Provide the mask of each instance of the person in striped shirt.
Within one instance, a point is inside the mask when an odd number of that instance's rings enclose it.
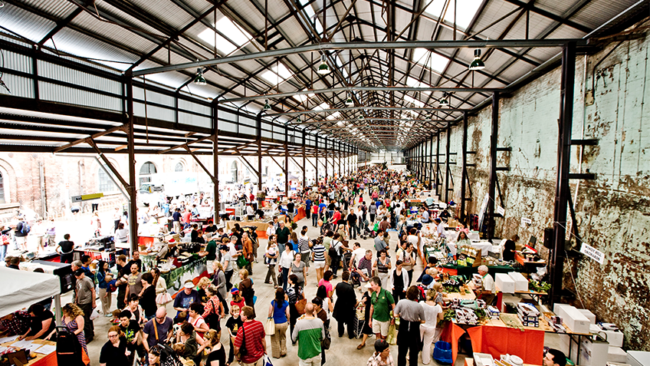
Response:
[[[323,278],[324,270],[326,263],[326,259],[325,255],[326,249],[322,242],[317,242],[312,248],[312,260],[314,263],[314,268],[316,269],[317,277],[317,283]]]
[[[264,325],[260,322],[255,320],[255,313],[253,308],[249,306],[244,306],[241,313],[241,318],[244,324],[239,329],[235,338],[234,344],[234,352],[237,356],[237,360],[244,366],[264,366],[263,357],[266,352],[266,345]],[[244,342],[246,352],[242,355],[239,354]]]
[[[305,314],[297,322],[292,333],[292,342],[299,342],[298,350],[299,366],[321,366],[321,341],[326,337],[322,320],[314,316],[314,304],[308,303],[305,307]]]

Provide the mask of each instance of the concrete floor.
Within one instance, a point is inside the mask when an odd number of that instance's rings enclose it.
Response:
[[[349,340],[346,333],[343,338],[338,338],[336,319],[332,318],[330,328],[332,339],[331,349],[327,351],[327,364],[332,366],[341,365],[354,365],[361,366],[366,364],[373,351],[374,337],[368,339],[366,347],[361,350],[355,349],[361,340]],[[268,310],[268,306],[273,298],[274,292],[273,285],[263,283],[267,268],[261,263],[255,264],[253,277],[255,290],[257,298],[256,309],[259,315],[257,319],[264,322]],[[95,340],[88,345],[89,355],[93,365],[98,365],[99,355],[102,346],[107,340],[107,331],[110,326],[107,318],[101,317],[95,320]],[[272,360],[275,366],[293,366],[298,364],[297,344],[294,348],[289,340],[287,346],[288,354],[285,358]],[[316,296],[316,273],[312,268],[307,279],[308,285],[304,292],[308,300]],[[303,219],[298,224],[299,229],[306,225],[310,227],[308,234],[311,238],[316,238],[319,233],[318,228],[311,227],[311,220]],[[559,336],[554,334],[546,334],[545,345],[556,349],[559,344]],[[357,240],[364,249],[373,249],[373,239]],[[465,355],[459,353],[455,366],[464,366]],[[259,258],[261,259],[266,247],[266,240],[262,239],[260,243]],[[395,248],[397,241],[397,233],[391,232],[391,248]],[[391,346],[391,352],[396,363],[397,361],[397,346]],[[222,341],[227,348],[229,344],[226,332],[222,332]],[[415,274],[419,275],[423,267],[420,263],[415,269]],[[171,304],[167,304],[168,314],[174,314]],[[332,281],[334,287],[340,280],[340,278]],[[267,337],[267,345],[270,353],[270,339]],[[360,297],[362,293],[359,289],[358,296]],[[436,362],[432,360],[432,364],[436,366]],[[420,357],[419,364],[423,364]],[[221,324],[226,324],[224,319]]]

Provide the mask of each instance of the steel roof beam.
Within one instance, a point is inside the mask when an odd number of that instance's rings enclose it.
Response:
[[[263,58],[270,58],[299,53],[332,51],[336,50],[383,49],[397,49],[420,48],[432,49],[441,48],[496,48],[506,47],[510,48],[525,47],[560,47],[569,42],[576,42],[577,46],[586,46],[588,42],[582,39],[540,39],[527,40],[507,39],[509,40],[459,41],[410,41],[388,42],[339,42],[316,44],[284,49],[271,50],[241,55],[237,55],[201,61],[145,69],[134,71],[132,75],[137,76],[202,67],[224,64],[228,64],[240,61],[253,60]]]
[[[368,110],[409,110],[432,111],[442,110],[449,111],[464,111],[468,109],[441,108],[425,107],[420,108],[416,107],[402,107],[380,106],[362,106],[358,107],[340,108],[333,109],[319,110],[288,112],[269,114],[266,116],[270,117],[287,116],[305,114],[336,112],[354,111],[363,109]]]

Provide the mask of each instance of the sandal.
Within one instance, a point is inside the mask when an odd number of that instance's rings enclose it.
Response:
[[[365,343],[363,344],[361,344],[357,346],[357,350],[360,350],[365,347]]]

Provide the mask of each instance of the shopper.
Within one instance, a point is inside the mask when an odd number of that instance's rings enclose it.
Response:
[[[179,312],[188,312],[189,308],[192,303],[200,303],[198,292],[194,289],[194,285],[191,279],[184,282],[184,289],[182,292],[178,293],[174,301],[174,308],[177,312],[177,317]]]
[[[162,307],[157,309],[155,318],[150,320],[144,325],[143,330],[144,339],[143,344],[147,352],[149,352],[151,348],[159,344],[164,344],[171,338],[172,334],[173,322],[171,318],[167,317],[167,313],[166,308]]]
[[[236,305],[231,307],[231,315],[225,324],[228,331],[230,342],[229,352],[227,364],[231,364],[234,360],[234,346],[233,346],[238,330],[243,326],[243,322],[240,316],[240,307]]]
[[[368,361],[366,366],[394,366],[395,364],[392,357],[390,353],[389,344],[385,340],[381,339],[377,339],[374,345],[375,351]]]
[[[382,250],[378,253],[378,257],[373,266],[373,270],[383,285],[384,289],[392,291],[389,281],[390,280],[391,264],[390,258],[387,257],[387,250]]]
[[[279,264],[282,272],[282,286],[286,293],[287,290],[289,273],[291,269],[294,258],[295,253],[289,245],[285,245],[281,255]]]
[[[417,366],[418,362],[418,354],[420,350],[421,339],[420,328],[421,323],[425,321],[425,315],[423,307],[417,302],[419,290],[416,286],[410,286],[406,292],[406,299],[399,301],[393,311],[395,318],[400,318],[400,328],[397,336],[398,350],[398,366],[406,366],[407,353],[408,353],[410,366]]]
[[[371,303],[371,315],[370,324],[377,339],[384,339],[387,337],[390,319],[390,315],[395,306],[395,302],[391,293],[383,288],[381,279],[378,277],[373,277],[370,282],[370,288],[372,292]]]
[[[114,232],[115,241],[118,243],[125,244],[129,242],[129,230],[125,228],[125,227],[124,223],[120,222],[117,227],[117,228]]]
[[[293,274],[288,277],[288,283],[286,293],[288,298],[290,309],[290,317],[289,321],[290,325],[290,333],[293,333],[296,321],[301,314],[298,311],[296,304],[300,301],[304,299],[304,295],[303,288],[296,284],[297,280],[297,275]]]
[[[96,308],[96,297],[94,284],[85,274],[83,270],[77,269],[74,274],[76,279],[75,292],[75,304],[80,308],[83,313],[84,319],[84,324],[85,340],[89,343],[94,339],[94,326],[92,321],[90,318],[94,309]]]
[[[140,298],[140,304],[144,311],[144,315],[148,321],[149,320],[152,319],[155,315],[157,309],[156,300],[156,288],[152,285],[154,278],[151,273],[147,272],[141,276],[142,290],[142,294]]]
[[[221,258],[220,262],[223,269],[226,282],[226,291],[228,291],[232,288],[231,279],[234,272],[233,263],[233,259],[230,253],[230,248],[226,245],[221,245],[220,248]],[[227,238],[223,240],[229,240]]]
[[[69,303],[61,308],[63,316],[61,320],[63,325],[71,332],[76,335],[81,348],[86,354],[86,360],[87,358],[88,352],[86,339],[84,331],[85,316],[82,310],[77,305]],[[46,338],[46,340],[50,340],[56,334],[56,328]],[[79,358],[80,364],[84,358],[82,354],[79,354]]]
[[[406,297],[406,291],[408,284],[410,281],[409,274],[403,268],[403,263],[401,260],[397,260],[395,264],[395,268],[390,274],[389,282],[389,286],[393,295],[394,300],[398,302]]]
[[[268,240],[267,247],[264,257],[264,261],[267,266],[267,272],[264,283],[266,284],[270,284],[272,279],[274,287],[277,287],[276,268],[277,263],[281,253],[280,254],[276,239],[278,237],[275,235],[271,235]]]
[[[275,233],[277,236],[277,241],[280,252],[284,252],[285,251],[285,247],[288,243],[291,232],[285,225],[285,221],[279,221],[279,226]]]
[[[245,306],[241,312],[243,323],[238,332],[234,344],[234,352],[238,361],[246,366],[263,366],[263,357],[266,351],[266,343],[264,327],[262,323],[254,319],[255,315],[253,307]],[[246,351],[243,355],[239,354],[243,344]]]
[[[205,303],[204,308],[202,315],[203,318],[208,325],[210,329],[213,329],[219,331],[221,330],[220,319],[225,315],[224,311],[223,302],[219,299],[218,290],[216,286],[210,285],[206,290],[208,298],[207,302]]]
[[[317,276],[316,280],[318,284],[323,277],[324,270],[326,263],[325,253],[326,251],[325,246],[320,242],[316,242],[312,249],[312,259],[314,263],[314,267],[316,271]]]
[[[163,306],[172,301],[171,295],[167,291],[167,286],[166,281],[161,275],[160,270],[155,266],[150,272],[153,276],[153,281],[152,286],[154,286],[156,295],[156,303],[158,307]]]
[[[332,298],[333,292],[333,286],[330,282],[334,274],[330,271],[326,271],[323,276],[323,278],[317,283],[318,287],[323,286],[325,287],[326,291],[327,297]]]
[[[129,357],[130,361],[132,361],[136,355],[136,351],[140,357],[144,358],[145,354],[144,347],[142,344],[144,340],[144,336],[140,324],[136,321],[131,319],[131,313],[128,311],[122,311],[118,316],[120,329],[124,335],[127,342],[127,347],[131,353]]]
[[[107,317],[111,316],[110,311],[111,304],[112,300],[112,295],[110,291],[108,291],[109,284],[112,280],[112,275],[109,270],[109,263],[102,260],[100,260],[98,264],[97,278],[98,282],[99,294],[100,301],[102,305],[102,312],[106,318]]]
[[[445,317],[441,306],[435,302],[438,293],[434,290],[428,290],[426,294],[426,302],[420,303],[424,311],[424,317],[425,323],[420,325],[420,337],[422,340],[422,360],[423,364],[427,365],[430,363],[432,354],[431,347],[434,342],[436,331],[437,323]]]
[[[54,250],[60,255],[60,263],[72,263],[73,258],[73,254],[75,245],[74,242],[70,241],[70,234],[64,234],[64,240],[60,242]]]
[[[199,343],[197,339],[197,334],[194,329],[192,325],[188,323],[184,323],[180,325],[180,329],[176,334],[174,349],[178,355],[184,358],[188,361],[193,361],[196,365],[196,361],[200,361],[201,356],[196,355],[199,348]]]
[[[275,297],[270,304],[268,318],[273,320],[275,324],[275,333],[271,335],[272,357],[277,358],[283,357],[287,355],[286,340],[286,334],[290,317],[290,312],[289,303],[283,289],[279,288],[275,290]]]
[[[215,269],[214,272],[212,283],[216,290],[216,294],[224,310],[224,314],[229,314],[229,309],[226,303],[227,293],[228,292],[227,285],[227,281],[221,263],[215,261],[214,264]]]
[[[119,326],[111,326],[108,331],[108,341],[103,346],[100,352],[99,362],[101,366],[124,366],[129,364],[129,358],[130,352],[127,347],[127,341]]]
[[[221,338],[221,331],[211,330],[205,335],[206,344],[204,345],[209,352],[206,359],[205,366],[226,366],[226,356],[224,347],[220,340]]]
[[[337,320],[338,326],[338,336],[342,337],[345,330],[345,326],[347,326],[348,336],[351,340],[355,336],[354,331],[355,312],[357,301],[353,286],[349,283],[350,273],[348,272],[343,272],[342,277],[342,282],[338,283],[335,289],[336,299],[333,316]]]
[[[309,303],[305,306],[305,316],[298,320],[292,332],[292,342],[299,342],[298,351],[298,356],[300,360],[300,366],[321,366],[321,342],[325,337],[325,332],[323,322],[314,316],[314,308],[313,304]]]
[[[311,255],[311,248],[313,245],[307,234],[308,229],[305,226],[302,230],[300,235],[298,239],[298,250],[301,255],[301,259],[305,264],[307,271],[309,268],[309,262]]]
[[[253,287],[253,283],[251,279],[247,270],[242,268],[239,272],[240,281],[238,287],[242,297],[243,297],[247,306],[254,307],[254,295],[255,293]]]
[[[305,264],[301,259],[301,252],[294,255],[294,260],[291,264],[289,275],[294,274],[297,278],[297,285],[302,287],[306,287],[306,282],[307,268]]]
[[[127,264],[127,266],[131,271],[128,277],[128,281],[126,291],[126,295],[129,296],[134,294],[140,296],[142,292],[142,275],[140,272],[140,268],[137,263],[130,262],[131,264]]]
[[[354,213],[354,209],[350,208],[348,215],[346,219],[349,230],[349,237],[352,241],[357,239],[357,235],[359,231],[357,224],[358,218],[356,214]]]

